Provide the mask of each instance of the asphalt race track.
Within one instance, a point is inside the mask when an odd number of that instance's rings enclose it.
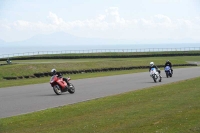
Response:
[[[154,83],[152,77],[151,79],[148,72],[138,73],[113,76],[102,77],[96,78],[83,79],[71,81],[74,85],[76,89],[74,94],[64,93],[58,96],[54,92],[48,81],[47,83],[41,84],[21,86],[4,88],[0,88],[0,118],[8,117],[23,114],[55,107],[71,104],[79,102],[107,96],[135,90],[153,86],[164,84],[192,78],[196,77],[200,77],[200,67],[191,67],[193,68],[188,68],[174,69],[174,74],[172,78],[166,78],[164,71],[160,72],[163,77],[162,82]]]

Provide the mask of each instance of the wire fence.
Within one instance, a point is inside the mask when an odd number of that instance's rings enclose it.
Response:
[[[54,51],[42,51],[32,52],[18,53],[8,54],[4,54],[0,55],[0,58],[8,58],[18,56],[31,56],[40,55],[57,54],[73,54],[90,53],[100,53],[117,52],[159,52],[176,51],[200,51],[200,47],[184,47],[182,48],[149,48],[133,49],[99,49],[83,50],[70,50]]]

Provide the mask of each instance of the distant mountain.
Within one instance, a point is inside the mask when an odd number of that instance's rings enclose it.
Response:
[[[54,32],[56,33],[48,34],[41,34],[34,36],[29,39],[23,41],[13,42],[5,42],[2,40],[0,40],[0,45],[5,44],[7,44],[3,46],[8,47],[38,47],[38,49],[42,47],[52,47],[63,46],[70,47],[70,49],[92,49],[96,48],[100,49],[109,48],[111,49],[116,48],[114,49],[122,48],[126,49],[130,48],[135,49],[136,47],[134,46],[141,47],[153,47],[153,45],[157,45],[157,47],[170,47],[174,46],[179,47],[184,47],[183,43],[188,43],[184,46],[192,46],[189,44],[194,43],[198,43],[193,45],[194,46],[199,46],[200,43],[193,40],[189,38],[183,39],[182,40],[166,39],[165,40],[161,39],[152,40],[144,39],[135,41],[131,40],[115,39],[109,39],[93,38],[89,38],[79,37],[63,32]],[[56,50],[54,49],[52,48],[52,50]]]
[[[107,39],[93,38],[87,38],[79,37],[63,32],[55,32],[57,33],[47,34],[44,35],[44,34],[33,36],[32,38],[22,41],[14,42],[10,42],[9,45],[27,46],[43,46],[41,45],[50,46],[59,46],[57,45],[64,46],[83,45],[98,45],[115,44],[132,44],[132,41],[126,40]]]
[[[48,34],[44,35],[44,34],[37,35],[32,37],[32,38],[22,41],[14,42],[6,42],[2,40],[0,40],[0,55],[5,54],[22,53],[43,51],[63,51],[74,50],[77,52],[79,52],[83,50],[95,50],[99,49],[104,50],[120,50],[124,49],[127,50],[134,49],[138,49],[161,48],[173,48],[194,47],[200,47],[200,43],[188,38],[180,40],[167,39],[165,40],[161,39],[151,40],[146,39],[138,40],[137,42],[132,40],[112,39],[91,38],[87,38],[79,37],[63,32],[55,32],[57,33]]]
[[[78,44],[81,39],[82,38],[77,37],[67,33],[63,32],[56,32],[58,33],[54,33],[46,35],[37,35],[27,40],[23,41],[23,43],[34,45],[61,45]]]

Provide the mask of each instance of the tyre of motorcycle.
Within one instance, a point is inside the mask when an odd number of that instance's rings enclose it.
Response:
[[[166,75],[167,79],[168,77],[172,77],[172,75],[171,71],[166,71]]]
[[[162,80],[161,76],[159,76],[160,80],[159,78],[159,82],[163,81]]]
[[[168,79],[169,75],[169,72],[167,70],[166,72],[166,76]]]
[[[157,82],[157,78],[155,77],[157,77],[155,73],[152,77],[155,83]]]
[[[54,85],[53,88],[54,92],[58,95],[61,95],[62,91],[59,85]]]
[[[75,88],[73,84],[71,82],[70,85],[72,87],[68,87],[68,91],[71,95],[72,94],[75,92]]]
[[[170,75],[168,76],[172,77],[172,72],[170,70]]]

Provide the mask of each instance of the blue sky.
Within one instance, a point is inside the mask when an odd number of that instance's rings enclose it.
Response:
[[[96,38],[124,39],[136,41],[149,40],[149,42],[157,40],[173,40],[177,41],[186,40],[190,40],[193,42],[200,42],[200,0],[72,0],[0,0],[0,39],[9,42],[25,40],[39,34],[48,34],[61,31],[72,34],[79,37]]]

